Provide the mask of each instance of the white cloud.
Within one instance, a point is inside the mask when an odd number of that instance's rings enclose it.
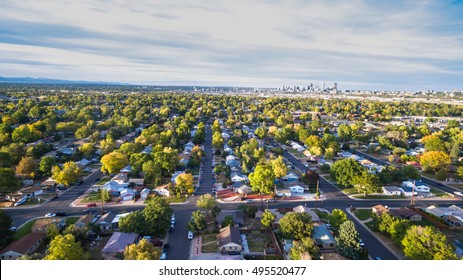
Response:
[[[395,77],[401,85],[408,79],[414,87],[431,75],[443,77],[435,87],[444,88],[461,86],[455,78],[463,73],[463,48],[462,21],[458,17],[463,7],[437,1],[388,1],[384,3],[372,3],[368,1],[309,1],[293,0],[271,1],[218,0],[196,1],[191,0],[173,1],[124,1],[120,0],[82,1],[16,1],[3,0],[0,7],[0,63],[12,57],[21,59],[0,64],[0,76],[32,76],[38,73],[55,78],[157,83],[262,86],[281,86],[284,82],[305,84],[312,81],[348,81],[349,85],[362,87],[371,84],[381,84],[385,87],[393,87]],[[57,65],[60,70],[56,72],[51,65]],[[28,67],[32,63],[37,64],[34,69]],[[423,82],[421,86],[433,86]]]

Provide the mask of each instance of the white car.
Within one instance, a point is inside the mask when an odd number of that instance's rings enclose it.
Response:
[[[57,215],[54,213],[49,213],[45,214],[45,217],[54,217]]]
[[[162,253],[161,258],[160,256],[160,260],[166,260],[167,258],[167,253]]]
[[[363,246],[364,248],[365,244],[362,239],[359,239],[359,243],[362,248]]]
[[[188,234],[188,238],[189,240],[193,239],[193,232],[189,231]]]

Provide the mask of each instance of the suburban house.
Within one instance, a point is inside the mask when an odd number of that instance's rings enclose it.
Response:
[[[172,176],[170,181],[174,183],[176,182],[176,179],[179,175],[184,173],[184,171],[175,171],[173,175]]]
[[[282,190],[277,189],[276,194],[276,196],[281,197],[291,197],[291,191],[288,189],[280,189]]]
[[[18,240],[14,241],[6,247],[0,251],[0,256],[1,260],[12,260],[17,259],[24,255],[31,254],[35,252],[45,238],[46,234],[41,232],[33,232],[24,236]]]
[[[120,192],[120,196],[122,200],[122,201],[126,201],[133,200],[134,198],[135,193],[134,190],[130,189],[131,188],[126,188]]]
[[[113,229],[113,225],[112,222],[116,215],[112,212],[108,212],[101,216],[97,223],[97,224],[102,232],[108,231]]]
[[[300,187],[302,186],[297,185],[295,186],[293,186],[289,187],[290,191],[293,193],[304,193],[304,188]]]
[[[152,149],[153,149],[152,145],[150,145],[146,147],[145,148],[141,153],[147,154],[151,154],[152,153]]]
[[[112,181],[114,181],[120,184],[123,184],[127,182],[128,181],[128,177],[127,173],[118,173],[118,174],[114,176],[111,180]]]
[[[56,217],[52,218],[39,219],[35,221],[32,227],[32,232],[47,232],[48,228],[51,224],[55,224],[58,228],[61,228],[65,226],[66,224],[65,219],[61,219]]]
[[[117,181],[112,180],[104,184],[102,188],[106,189],[110,194],[112,196],[120,196],[121,191],[122,191],[127,188],[129,184],[127,183],[121,183],[118,181]]]
[[[391,209],[389,212],[391,215],[397,218],[412,221],[420,221],[422,220],[422,216],[415,211],[406,207],[401,207],[403,208],[395,209]]]
[[[416,184],[410,181],[405,181],[403,182],[402,183],[402,187],[407,187],[413,189],[418,192],[430,192],[430,188],[422,184],[419,180],[417,183],[421,183],[420,185],[414,185]]]
[[[32,196],[37,196],[43,194],[43,192],[42,187],[38,186],[30,186],[32,187],[28,187],[20,190],[17,192],[27,198],[34,197]]]
[[[446,223],[451,226],[462,226],[463,224],[463,218],[460,217],[455,215],[445,215],[443,218]]]
[[[224,254],[228,253],[229,254],[239,254],[242,250],[242,243],[240,232],[238,228],[227,226],[229,227],[222,228],[217,236],[218,247],[221,253]]]
[[[95,223],[98,219],[98,216],[92,215],[93,214],[88,214],[83,216],[82,216],[76,221],[75,226],[79,228],[83,228],[88,225],[91,224]]]
[[[120,226],[118,224],[120,219],[123,217],[124,217],[132,213],[133,212],[129,212],[127,213],[123,213],[115,215],[112,221],[111,220],[111,224],[113,229],[116,229]]]
[[[312,219],[312,222],[320,222],[320,219],[318,215],[312,210],[305,206],[301,205],[300,205],[293,208],[293,212],[300,213],[306,213],[310,215]]]
[[[292,249],[293,245],[293,239],[284,239],[283,242],[283,249],[286,255],[288,255],[290,250]]]
[[[379,216],[383,214],[384,213],[390,212],[389,211],[389,209],[384,206],[380,204],[372,207],[372,212],[378,215]]]
[[[288,182],[294,182],[298,180],[300,178],[293,172],[288,172],[283,178],[282,176],[283,181]]]
[[[403,186],[399,189],[401,189],[402,193],[405,197],[409,197],[413,195],[413,196],[418,195],[418,193],[415,188]]]
[[[53,178],[49,178],[47,179],[40,184],[40,186],[45,187],[52,187],[56,185],[57,184],[56,180],[52,179]]]
[[[159,195],[160,196],[170,197],[170,192],[167,185],[162,185],[164,186],[159,186],[157,187],[153,190],[155,194]]]
[[[132,172],[132,167],[133,166],[129,165],[123,168],[118,172],[122,173],[127,174]]]
[[[336,240],[335,239],[330,232],[324,225],[319,225],[321,226],[315,226],[314,228],[313,235],[312,237],[317,245],[318,246],[323,249],[334,249],[336,244]]]
[[[231,216],[233,218],[233,222],[235,226],[240,226],[244,225],[244,218],[243,211],[241,210],[223,210],[217,215],[216,220],[217,224],[220,226],[227,216]]]
[[[90,163],[90,161],[86,159],[83,159],[75,163],[78,165],[82,168],[86,166]]]
[[[424,210],[429,213],[440,218],[444,218],[444,216],[455,215],[453,216],[458,216],[463,219],[463,209],[455,205],[452,205],[448,207],[438,207],[431,205],[433,206],[430,206],[425,209]]]
[[[104,247],[101,252],[103,257],[106,258],[113,257],[118,253],[123,253],[126,247],[131,244],[134,244],[137,238],[138,238],[138,234],[136,233],[114,232]]]
[[[230,175],[232,183],[233,182],[245,181],[247,178],[247,176],[242,174],[239,172],[232,172]]]
[[[143,188],[141,192],[140,193],[140,197],[145,199],[148,198],[148,197],[150,193],[150,189],[146,188]]]
[[[402,192],[401,188],[394,186],[384,186],[386,187],[382,187],[383,192],[385,195],[392,196],[400,196]]]

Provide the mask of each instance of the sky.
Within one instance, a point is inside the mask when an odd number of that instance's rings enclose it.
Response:
[[[419,90],[444,90],[463,89],[463,1],[431,0],[414,1],[332,0],[142,0],[134,1],[112,0],[0,0],[0,77],[28,77],[160,85],[277,87],[326,83],[327,87],[337,81],[339,89]]]

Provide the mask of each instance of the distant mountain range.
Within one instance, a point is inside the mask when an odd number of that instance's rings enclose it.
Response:
[[[86,84],[109,85],[131,85],[127,83],[106,82],[105,82],[97,81],[99,82],[81,81],[66,80],[54,79],[43,78],[21,77],[0,77],[0,83],[7,83],[30,84]]]

